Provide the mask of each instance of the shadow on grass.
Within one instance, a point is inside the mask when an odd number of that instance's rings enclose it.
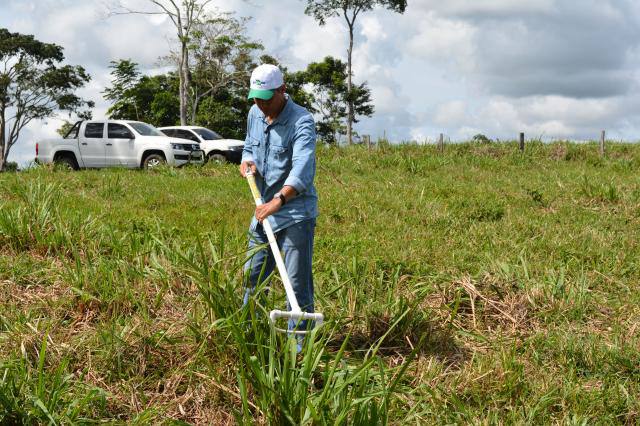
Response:
[[[328,349],[335,350],[339,349],[348,338],[346,349],[355,355],[359,353],[363,356],[382,340],[378,353],[382,357],[407,356],[417,347],[417,356],[433,357],[447,366],[457,366],[463,363],[468,357],[468,350],[458,345],[455,340],[451,328],[434,320],[427,320],[421,313],[411,310],[403,317],[386,315],[370,316],[362,326],[351,321],[343,326],[344,332],[338,334],[328,342]],[[393,326],[397,321],[397,326]]]

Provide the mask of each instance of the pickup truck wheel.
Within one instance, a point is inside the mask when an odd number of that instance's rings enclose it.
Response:
[[[162,155],[158,154],[150,154],[144,159],[143,164],[143,169],[151,169],[167,162],[165,159]]]
[[[58,167],[62,169],[77,170],[78,166],[76,160],[72,157],[68,155],[58,157],[54,160],[54,164]]]
[[[226,163],[226,157],[222,154],[218,152],[213,152],[215,153],[210,153],[208,156],[208,161],[218,164],[221,164]]]

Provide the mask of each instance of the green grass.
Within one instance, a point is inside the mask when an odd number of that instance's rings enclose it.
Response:
[[[274,291],[241,308],[247,225],[254,209],[247,184],[232,165],[147,172],[120,170],[68,172],[44,168],[0,175],[0,424],[146,423],[393,424],[511,423],[632,424],[640,423],[640,243],[640,145],[609,144],[606,159],[599,158],[597,144],[532,143],[520,154],[516,144],[448,145],[442,155],[433,147],[383,145],[369,152],[362,147],[319,149],[316,185],[321,198],[314,265],[318,309],[325,313],[329,323],[308,339],[302,355],[296,355],[291,341],[269,329],[265,312],[285,304],[277,276]]]

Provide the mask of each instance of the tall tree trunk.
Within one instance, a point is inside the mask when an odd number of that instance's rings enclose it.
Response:
[[[190,84],[189,85],[188,54],[188,50],[186,45],[186,41],[182,41],[181,52],[180,68],[179,72],[180,78],[180,117],[181,125],[183,126],[187,125],[188,92]]]
[[[204,95],[199,93],[198,90],[197,85],[194,90],[193,97],[191,113],[191,125],[195,124],[196,120],[197,109],[200,101]]]
[[[2,156],[1,154],[0,157],[0,172],[3,172],[5,169],[7,163],[8,153],[9,152],[3,152]]]
[[[349,26],[349,37],[350,35],[348,54],[348,75],[347,82],[348,104],[347,133],[347,140],[349,145],[353,144],[352,143],[352,126],[354,118],[353,103],[351,99],[352,83],[352,65],[353,37],[353,33],[355,21],[355,15],[353,22],[348,22]]]
[[[0,108],[0,172],[4,171],[5,164],[5,160],[4,162],[5,156],[5,105],[3,104]]]

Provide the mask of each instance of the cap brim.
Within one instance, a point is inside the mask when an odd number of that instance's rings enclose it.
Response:
[[[272,98],[274,94],[275,90],[267,90],[251,89],[248,96],[248,99],[252,99],[256,98],[264,100],[268,100]]]

